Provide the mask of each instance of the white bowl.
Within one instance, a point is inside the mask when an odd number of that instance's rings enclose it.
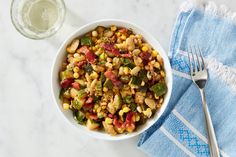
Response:
[[[54,99],[60,111],[64,116],[69,123],[73,125],[81,132],[87,133],[93,137],[106,140],[121,140],[130,138],[140,134],[146,130],[152,125],[156,122],[163,113],[167,107],[168,102],[170,98],[172,89],[172,76],[171,67],[167,55],[157,40],[153,36],[142,29],[138,26],[129,22],[124,21],[120,20],[110,19],[104,19],[106,20],[101,20],[90,23],[85,25],[81,27],[69,36],[64,42],[59,49],[53,65],[52,72],[52,86],[51,86]],[[60,102],[59,95],[61,87],[59,85],[59,70],[62,62],[66,56],[66,50],[65,52],[66,47],[73,39],[86,33],[87,32],[92,30],[98,26],[110,26],[112,25],[120,26],[122,27],[131,28],[135,34],[141,34],[148,43],[152,45],[153,48],[157,50],[164,60],[164,66],[166,73],[166,80],[168,91],[165,96],[163,104],[159,111],[150,119],[146,123],[141,126],[135,131],[133,133],[125,134],[121,134],[116,136],[112,136],[104,132],[94,131],[90,131],[84,126],[78,124],[73,118],[72,112],[63,110],[61,100]]]

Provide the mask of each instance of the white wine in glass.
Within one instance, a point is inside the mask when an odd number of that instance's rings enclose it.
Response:
[[[12,5],[11,11],[12,21],[17,30],[25,36],[34,39],[40,39],[48,37],[56,33],[56,32],[60,27],[62,24],[64,20],[65,12],[65,6],[63,1],[61,0],[13,0]]]

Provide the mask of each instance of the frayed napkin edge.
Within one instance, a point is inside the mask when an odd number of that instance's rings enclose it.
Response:
[[[219,79],[225,82],[225,84],[227,84],[233,91],[235,95],[236,93],[236,70],[223,64],[220,62],[219,62],[214,58],[206,58],[207,67],[209,70],[214,72],[214,74],[216,74]]]
[[[236,94],[236,69],[223,64],[215,58],[206,57],[206,59],[204,56],[204,61],[206,62],[206,66],[209,71],[214,73],[217,77],[232,89],[232,92],[235,96]],[[179,54],[184,55],[182,56],[188,57],[188,53],[186,51],[180,50],[179,49]],[[180,77],[183,77],[183,74],[181,74],[182,76]],[[189,74],[189,78],[190,80],[190,76]]]
[[[198,0],[188,0],[184,2],[180,8],[181,13],[182,12],[186,12],[190,11],[195,8],[201,10],[202,10],[207,13],[212,15],[220,17],[225,18],[236,23],[236,12],[231,11],[226,5],[223,5],[217,6],[215,2],[214,1]]]

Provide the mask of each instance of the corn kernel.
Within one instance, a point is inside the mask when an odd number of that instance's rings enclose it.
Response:
[[[119,75],[123,75],[124,73],[124,67],[121,66],[119,69]]]
[[[134,86],[136,85],[132,86],[131,91],[132,94],[135,94],[135,92],[134,88],[137,88],[139,86]]]
[[[98,50],[97,51],[95,50],[94,49],[95,53],[96,56],[100,56],[102,53],[102,51]]]
[[[119,116],[121,116],[122,117],[124,113],[123,110],[120,110],[119,112]]]
[[[135,122],[136,120],[136,115],[133,115],[132,117],[132,121]]]
[[[123,71],[125,75],[129,74],[129,68],[128,67],[124,67]]]
[[[70,107],[71,106],[67,103],[63,103],[63,108],[64,110],[68,110]]]
[[[133,132],[134,128],[135,130],[135,125],[133,124],[131,125],[129,125],[126,129],[129,133]]]
[[[158,97],[156,94],[154,95],[155,99],[159,99],[159,95]]]
[[[155,50],[153,50],[152,53],[152,57],[156,57],[158,54],[159,53]]]
[[[79,75],[76,71],[73,75],[74,78],[79,78]]]
[[[124,35],[122,35],[121,38],[122,40],[126,40],[126,36]]]
[[[105,65],[108,69],[112,69],[112,65],[113,66],[111,63],[107,62],[106,61]]]
[[[130,111],[130,108],[129,107],[125,107],[122,109],[124,113],[126,113]]]
[[[100,61],[105,60],[105,53],[101,53],[103,54],[99,55],[99,59]]]
[[[162,62],[162,57],[159,55],[156,56],[158,62],[162,63],[160,62]]]
[[[108,90],[108,88],[107,87],[103,87],[103,92],[107,92]]]
[[[137,123],[140,119],[140,116],[137,114],[136,113],[135,120]]]
[[[77,58],[73,58],[73,62],[79,62],[79,59]]]
[[[160,65],[159,62],[155,62],[154,65],[155,68],[160,69]]]
[[[143,45],[142,50],[143,52],[147,52],[148,51],[148,47],[144,46]]]
[[[90,78],[95,79],[99,78],[98,77],[98,75],[94,70],[94,73],[93,71],[91,75],[90,73]]]
[[[108,57],[107,59],[107,63],[108,61],[109,63],[113,61],[112,58]]]
[[[97,37],[98,36],[98,32],[96,31],[92,31],[92,35],[93,37]]]
[[[75,41],[74,39],[69,47],[66,48],[68,49],[66,49],[68,53],[75,53],[76,49],[78,48],[79,44],[80,41],[77,39],[75,39]]]
[[[117,27],[113,25],[112,27],[111,25],[111,31],[116,31],[117,29]]]
[[[157,106],[157,108],[160,108],[162,104],[158,103]]]
[[[142,37],[142,35],[138,34],[135,36],[139,39],[143,38]]]
[[[92,50],[95,51],[97,50],[96,47],[92,47]],[[96,53],[96,55],[97,55],[97,54]]]
[[[79,68],[78,67],[74,67],[76,68],[73,68],[73,71],[78,73],[79,72]]]
[[[119,31],[117,34],[118,38],[121,34]]]
[[[161,98],[159,102],[159,103],[163,103],[163,100],[165,99]]]
[[[97,113],[101,112],[102,107],[101,109],[100,105],[97,109]]]
[[[107,117],[105,119],[105,123],[108,124],[112,124],[113,120],[111,118]]]
[[[72,54],[68,54],[67,57],[68,58],[73,57],[73,55]]]
[[[79,56],[78,52],[77,54],[76,52],[73,56],[76,58],[80,57]]]
[[[146,111],[143,111],[143,114],[149,118],[151,117],[152,113],[151,109],[149,108],[147,108]]]
[[[96,43],[99,44],[103,41],[100,39],[99,40],[98,39]]]
[[[140,114],[142,112],[142,108],[139,106],[138,105],[137,110]]]
[[[137,76],[138,74],[138,72],[142,69],[138,66],[134,67],[131,71],[131,75],[133,75]]]
[[[162,71],[160,71],[161,76],[164,77],[165,77],[165,73],[162,69]]]
[[[122,109],[128,106],[125,104],[123,104],[122,107]]]
[[[132,55],[133,53],[136,57],[137,56],[139,55],[141,51],[139,49],[135,49],[132,51]]]
[[[68,53],[72,53],[71,49],[69,48],[71,47],[67,47],[66,50]]]
[[[129,37],[134,38],[135,37],[132,33]]]
[[[139,57],[134,57],[134,61],[135,65],[140,66],[141,66],[142,62],[142,59]]]
[[[95,110],[97,110],[99,106],[98,104],[95,104],[94,107]]]
[[[145,82],[143,80],[141,83],[141,86],[144,86],[145,84]]]
[[[99,112],[98,114],[97,112],[97,117],[99,118],[103,118],[104,117],[104,113],[103,112]]]
[[[149,70],[147,73],[147,77],[150,81],[152,77],[152,76]]]

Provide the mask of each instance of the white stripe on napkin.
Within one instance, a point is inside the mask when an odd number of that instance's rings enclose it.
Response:
[[[183,145],[170,134],[162,125],[160,128],[160,129],[171,141],[175,144],[184,152],[191,157],[195,157],[195,155],[191,152]]]
[[[203,141],[208,144],[208,141],[206,137],[204,136],[196,129],[180,114],[176,109],[173,109],[172,113],[181,121],[196,135]],[[222,150],[220,150],[221,155],[224,157],[229,157],[229,155],[228,155]]]
[[[236,68],[230,67],[218,61],[214,58],[207,58],[203,57],[205,62],[206,62],[207,68],[209,70],[215,73],[219,79],[223,81],[225,83],[236,93]],[[181,72],[175,71],[176,75],[186,78],[186,79],[190,79],[191,77],[187,74],[182,74]],[[179,54],[183,56],[188,57],[188,52],[182,50],[178,50]],[[190,57],[191,58],[192,58],[191,54]],[[195,57],[196,59],[196,54]]]
[[[191,76],[185,73],[178,71],[174,69],[172,69],[172,73],[176,75],[184,78],[189,79],[191,80]]]

